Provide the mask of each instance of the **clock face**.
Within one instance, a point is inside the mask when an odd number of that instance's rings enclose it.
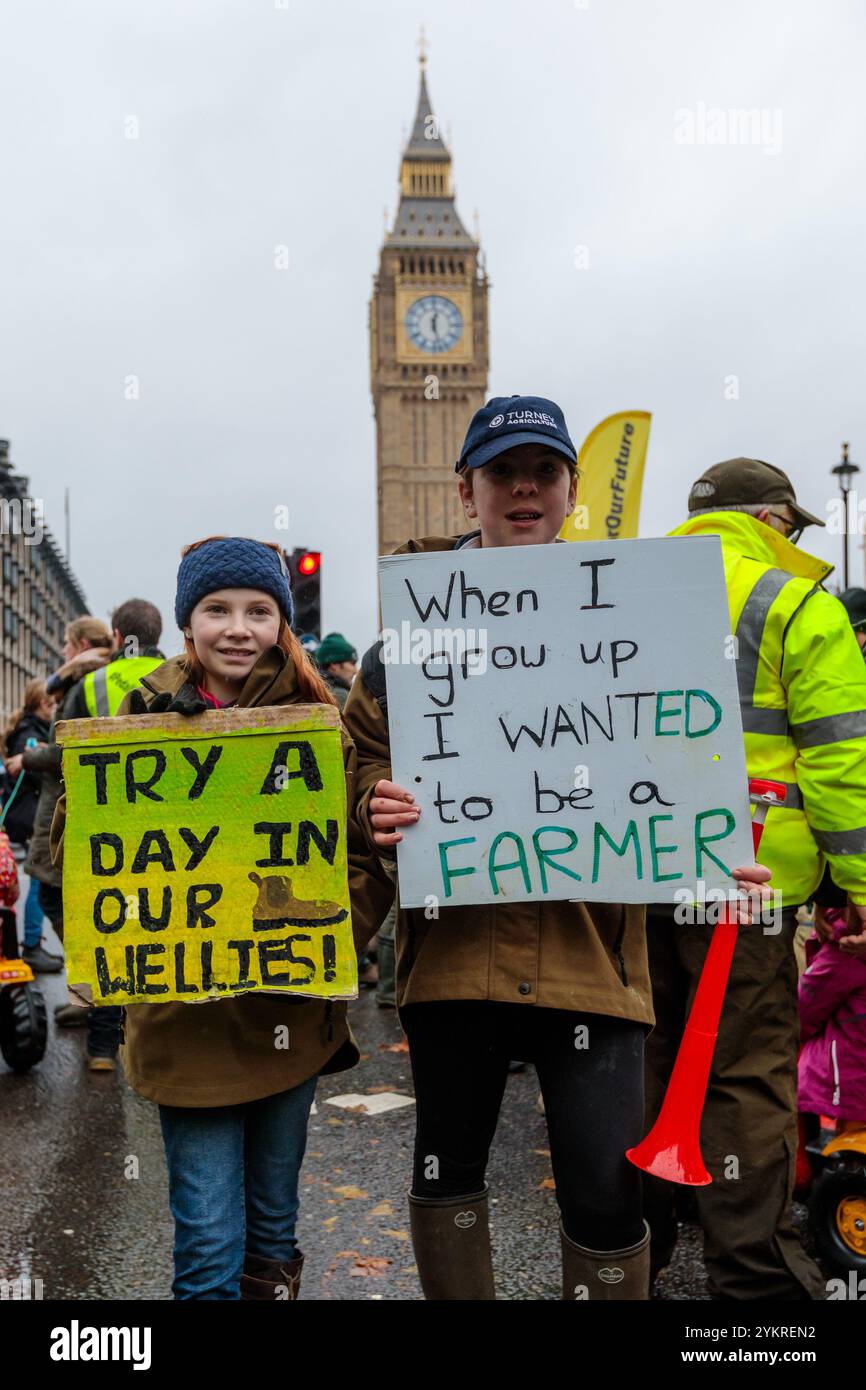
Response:
[[[463,321],[460,311],[452,301],[440,295],[427,295],[413,302],[407,311],[405,323],[407,335],[414,346],[423,351],[437,354],[449,351],[457,344],[463,334]]]

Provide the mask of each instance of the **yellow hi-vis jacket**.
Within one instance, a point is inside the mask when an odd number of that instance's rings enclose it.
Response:
[[[768,811],[759,859],[772,871],[771,888],[780,890],[785,907],[806,902],[817,887],[829,860],[834,881],[858,904],[866,904],[866,666],[846,612],[839,600],[820,586],[834,567],[800,550],[779,533],[747,513],[720,510],[695,516],[672,532],[672,537],[716,534],[720,537],[733,634],[748,775],[786,783],[786,804]]]
[[[131,657],[125,658],[120,655],[98,670],[88,673],[84,679],[83,690],[89,717],[114,716],[127,693],[137,688],[141,679],[164,663],[164,657]]]

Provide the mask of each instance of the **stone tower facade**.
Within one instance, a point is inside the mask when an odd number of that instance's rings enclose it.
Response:
[[[42,503],[33,497],[28,478],[14,471],[9,456],[9,441],[0,439],[0,549],[2,577],[2,625],[0,629],[0,727],[4,728],[12,712],[21,706],[26,685],[30,680],[43,679],[63,663],[64,630],[69,622],[89,612],[85,596],[69,566],[68,559],[42,519]]]
[[[418,104],[414,124],[401,161],[399,205],[392,229],[385,234],[370,307],[371,384],[377,433],[378,551],[385,554],[410,537],[461,533],[467,529],[457,494],[454,466],[471,416],[486,400],[488,371],[488,283],[479,244],[464,228],[455,205],[451,158],[430,103],[422,54]]]

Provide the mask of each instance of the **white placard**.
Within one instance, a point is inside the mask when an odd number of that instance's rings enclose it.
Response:
[[[673,902],[676,890],[733,888],[729,869],[753,861],[747,783],[734,651],[718,537],[483,548],[383,557],[379,564],[393,780],[414,792],[423,813],[398,846],[399,894],[402,907],[561,899],[626,902]]]

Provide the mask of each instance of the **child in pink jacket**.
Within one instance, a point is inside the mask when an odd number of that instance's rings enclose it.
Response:
[[[866,1124],[866,959],[859,959],[840,950],[838,942],[849,930],[844,912],[834,910],[827,913],[827,919],[833,927],[834,940],[823,942],[813,935],[806,943],[807,967],[800,979],[799,1000],[802,1046],[799,1060],[798,1109],[802,1112],[835,1117],[843,1129]]]

